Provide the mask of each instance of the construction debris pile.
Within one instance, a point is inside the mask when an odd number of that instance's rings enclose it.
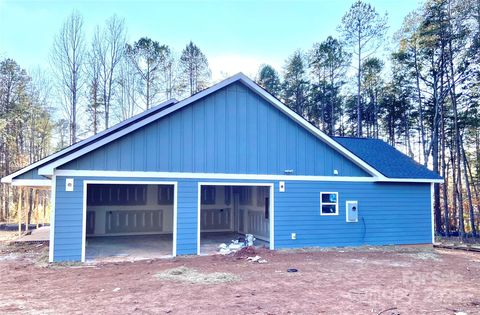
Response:
[[[224,243],[220,244],[218,248],[219,248],[219,253],[222,255],[228,255],[232,253],[234,253],[241,249],[245,247],[249,247],[254,246],[255,238],[252,234],[247,234],[246,233],[245,238],[240,238],[236,240],[232,240],[230,244],[228,245]]]
[[[219,245],[219,254],[224,255],[228,255],[233,254],[234,257],[238,259],[245,259],[250,262],[263,264],[268,262],[266,260],[256,254],[254,243],[256,239],[252,234],[246,234],[244,238],[240,238],[236,240],[232,240],[229,245],[223,243]]]

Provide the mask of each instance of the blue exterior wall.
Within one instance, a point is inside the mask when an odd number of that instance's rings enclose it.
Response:
[[[294,170],[294,175],[307,175],[332,176],[334,169],[338,170],[340,176],[371,176],[355,164],[317,138],[304,128],[241,83],[235,83],[197,101],[165,117],[60,167],[60,169],[89,170],[134,171],[217,173],[250,174],[284,174],[284,170]]]
[[[275,249],[314,246],[338,246],[406,244],[431,243],[431,217],[430,184],[394,183],[286,181],[286,192],[278,192],[278,181],[268,181],[228,180],[230,182],[274,183],[274,241]],[[141,178],[129,178],[75,177],[74,192],[65,192],[65,176],[56,178],[56,192],[54,240],[54,261],[81,260],[82,237],[83,179],[93,180],[132,181],[178,181],[177,244],[177,254],[197,254],[197,221],[198,181],[205,182],[211,181],[220,182],[224,180]],[[322,191],[339,192],[339,216],[320,216],[320,195]],[[357,200],[359,204],[359,223],[346,223],[345,212],[345,200]],[[291,240],[291,232],[297,233],[297,240]]]
[[[35,168],[20,175],[14,178],[17,179],[36,179],[45,180],[46,178],[42,176],[38,175],[38,168]]]

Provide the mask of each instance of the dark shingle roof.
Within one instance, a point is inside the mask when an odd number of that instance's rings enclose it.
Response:
[[[346,137],[332,137],[340,144],[361,159],[377,170],[385,176],[389,178],[401,178],[424,179],[442,179],[439,175],[413,160],[390,145],[379,139]]]

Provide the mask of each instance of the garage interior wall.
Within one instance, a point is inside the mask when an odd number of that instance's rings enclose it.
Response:
[[[132,185],[106,184],[88,184],[86,230],[87,236],[134,235],[147,234],[173,234],[173,185],[142,185],[136,184]],[[109,195],[110,199],[112,194],[119,194],[120,200],[112,202],[101,202],[102,194]],[[147,224],[143,230],[139,224],[135,224],[138,228],[132,227],[133,220],[137,221],[150,220],[156,220],[155,224]],[[121,218],[117,217],[120,212],[124,214]],[[131,222],[124,222],[126,216]],[[113,224],[117,223],[117,229]],[[128,225],[124,227],[118,225]]]
[[[268,241],[269,239],[270,226],[268,208],[269,191],[270,187],[264,186],[215,186],[201,185],[201,213],[200,224],[201,232],[237,232],[241,234],[253,234],[256,238]]]

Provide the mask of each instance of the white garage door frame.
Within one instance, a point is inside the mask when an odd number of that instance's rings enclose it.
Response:
[[[198,182],[198,191],[197,195],[198,199],[197,204],[197,255],[201,254],[201,203],[201,186],[236,186],[265,187],[269,187],[269,196],[270,200],[269,205],[269,217],[270,215],[269,226],[270,231],[269,234],[269,249],[274,251],[274,187],[274,183],[254,182]]]
[[[87,190],[89,184],[108,184],[113,185],[118,184],[141,185],[170,185],[174,186],[173,214],[173,229],[172,252],[172,256],[175,257],[177,250],[177,212],[178,182],[174,181],[133,181],[117,180],[84,180],[83,185],[83,207],[82,240],[82,248],[81,261],[85,263],[86,237],[86,225],[87,203],[87,196],[88,188]]]

